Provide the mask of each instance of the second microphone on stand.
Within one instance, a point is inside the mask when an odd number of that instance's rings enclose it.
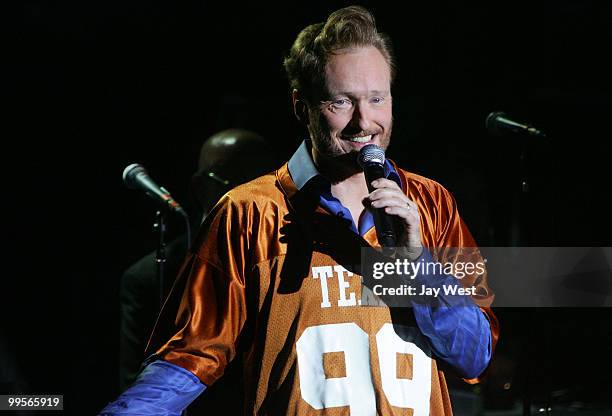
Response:
[[[135,163],[126,167],[123,172],[123,180],[127,187],[131,189],[138,189],[143,191],[149,196],[164,207],[187,217],[186,213],[180,205],[172,197],[169,192],[162,187],[156,184],[150,177],[144,166]]]

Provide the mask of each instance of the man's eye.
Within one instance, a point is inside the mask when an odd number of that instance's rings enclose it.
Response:
[[[350,106],[351,104],[350,100],[346,99],[338,99],[333,101],[332,100],[332,105],[337,108],[346,108]]]
[[[374,97],[371,99],[371,103],[376,104],[380,104],[384,103],[384,98],[382,97]]]

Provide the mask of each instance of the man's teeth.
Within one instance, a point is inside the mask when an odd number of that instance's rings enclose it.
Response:
[[[359,137],[348,139],[352,142],[363,143],[365,143],[371,140],[372,135],[368,135],[368,136]]]

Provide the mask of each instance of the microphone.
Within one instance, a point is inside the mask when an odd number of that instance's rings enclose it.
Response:
[[[532,126],[514,121],[507,117],[506,113],[499,111],[494,111],[487,116],[485,125],[486,125],[487,130],[496,135],[501,135],[505,131],[509,131],[513,133],[525,133],[532,136],[545,138],[546,134]]]
[[[136,189],[144,191],[150,197],[165,207],[186,217],[187,215],[181,206],[175,201],[167,190],[157,185],[150,177],[144,166],[134,163],[126,167],[123,172],[123,180],[126,186],[131,189]]]
[[[358,157],[358,162],[364,172],[367,185],[370,192],[376,189],[372,187],[371,182],[377,179],[385,177],[384,172],[385,153],[383,149],[373,144],[369,144],[361,148]],[[382,247],[396,247],[396,237],[393,224],[393,218],[385,213],[383,209],[373,209],[374,222],[378,240]]]

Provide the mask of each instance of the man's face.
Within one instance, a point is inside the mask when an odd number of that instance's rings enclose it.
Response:
[[[361,148],[367,144],[374,144],[384,149],[389,145],[392,126],[392,108],[390,88],[390,68],[383,56],[375,47],[358,47],[332,56],[327,63],[325,77],[325,88],[320,94],[320,101],[310,108],[309,121],[309,130],[315,152],[320,156],[339,160],[346,158],[352,162]]]

